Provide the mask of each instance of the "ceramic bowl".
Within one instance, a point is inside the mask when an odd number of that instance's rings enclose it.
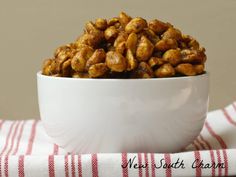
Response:
[[[128,152],[177,152],[193,141],[199,134],[203,126],[206,116],[208,108],[208,82],[209,78],[207,73],[202,75],[185,77],[160,78],[146,79],[84,79],[43,76],[39,71],[37,74],[38,96],[41,119],[48,135],[53,139],[51,140],[69,152],[84,153],[105,153]]]

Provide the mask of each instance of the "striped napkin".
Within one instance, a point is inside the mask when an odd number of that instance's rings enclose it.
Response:
[[[223,109],[210,112],[204,126],[202,131],[196,140],[180,153],[175,153],[171,154],[165,153],[128,153],[106,154],[69,154],[55,144],[51,143],[42,126],[41,121],[36,120],[18,121],[14,121],[0,120],[0,177],[47,177],[114,177],[150,177],[165,176],[169,177],[174,176],[219,176],[236,175],[236,102]]]

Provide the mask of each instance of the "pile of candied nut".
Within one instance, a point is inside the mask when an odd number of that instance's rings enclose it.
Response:
[[[140,17],[132,18],[122,11],[118,17],[114,17],[109,20],[99,18],[94,22],[88,22],[85,26],[84,33],[75,42],[57,48],[53,58],[45,60],[43,64],[42,74],[51,76],[62,77],[85,78],[154,78],[182,76],[192,76],[204,73],[204,64],[206,61],[205,49],[199,46],[199,43],[191,36],[182,34],[182,32],[169,23],[165,23],[156,19],[148,22],[144,19]]]

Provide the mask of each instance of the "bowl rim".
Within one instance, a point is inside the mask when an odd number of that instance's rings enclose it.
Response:
[[[140,81],[144,82],[149,81],[156,81],[173,80],[185,80],[198,79],[207,77],[208,79],[209,75],[209,72],[205,71],[205,73],[199,75],[191,76],[186,76],[174,77],[156,78],[147,78],[149,79],[134,78],[136,79],[132,78],[125,79],[117,78],[98,78],[80,78],[62,77],[55,77],[44,75],[43,76],[42,71],[38,71],[37,74],[37,78],[41,78],[40,77],[49,79],[58,80],[65,80],[84,81],[117,81],[125,81],[123,82],[130,81],[136,81],[140,82]]]

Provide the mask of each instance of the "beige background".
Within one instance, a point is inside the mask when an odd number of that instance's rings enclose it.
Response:
[[[236,1],[232,0],[213,0],[195,1],[191,0],[165,1],[140,1],[136,0],[122,1],[116,1],[106,0],[95,1],[85,0],[87,1],[42,0],[38,1],[26,0],[20,1],[1,1],[0,4],[0,110],[0,118],[5,119],[20,119],[39,118],[36,87],[36,72],[40,69],[43,59],[52,56],[54,49],[58,46],[74,40],[82,31],[82,27],[86,21],[100,17],[109,17],[116,16],[121,11],[125,11],[132,16],[141,16],[148,19],[156,18],[173,23],[176,27],[181,29],[184,33],[192,35],[197,38],[202,45],[206,48],[208,57],[207,65],[207,69],[210,73],[211,78],[210,87],[210,109],[216,109],[224,106],[236,100],[236,81],[235,77],[236,57]]]

